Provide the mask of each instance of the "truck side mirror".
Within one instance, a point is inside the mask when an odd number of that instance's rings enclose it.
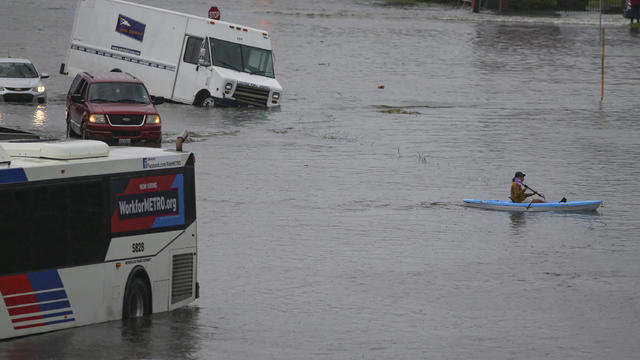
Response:
[[[207,55],[206,48],[205,50],[204,45],[205,43],[203,41],[203,47],[200,48],[198,60],[198,65],[201,66],[207,67],[210,66],[210,62],[206,55]]]
[[[51,76],[47,73],[41,73],[40,77],[43,79],[48,78]]]
[[[161,96],[157,96],[152,98],[152,103],[153,105],[157,105],[161,104],[165,102],[165,98]]]
[[[77,103],[84,103],[83,98],[81,94],[72,94],[71,97],[72,102]]]

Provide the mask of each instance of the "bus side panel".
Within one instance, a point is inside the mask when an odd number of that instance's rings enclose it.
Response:
[[[143,81],[152,95],[170,97],[177,70],[187,18],[183,15],[128,3],[124,3],[106,0],[81,0],[78,5],[74,29],[71,39],[71,47],[67,64],[68,73],[72,76],[82,71],[97,72],[106,72],[116,69],[133,74]],[[130,29],[132,34],[123,34]]]
[[[59,270],[68,293],[70,302],[74,310],[74,315],[76,319],[75,326],[80,326],[117,319],[122,315],[114,312],[114,306],[117,301],[109,293],[105,292],[105,284],[111,283],[111,279],[116,273],[116,267],[111,263],[100,264],[64,269]]]
[[[196,223],[194,222],[165,249],[153,258],[152,262],[147,263],[145,269],[149,274],[151,281],[153,297],[153,313],[164,312],[183,306],[195,300],[195,286],[197,262],[195,260],[196,247],[195,243],[196,231]],[[193,296],[184,301],[180,301],[180,304],[172,304],[171,299],[171,291],[176,282],[172,282],[172,277],[173,269],[179,264],[173,262],[180,257],[173,257],[176,255],[183,255],[188,254],[194,258],[193,265]]]
[[[171,273],[170,290],[168,298],[169,302],[169,306],[168,310],[172,310],[186,305],[194,301],[196,297],[197,277],[197,228],[196,221],[187,228],[181,240],[174,243],[170,250],[174,265],[171,268]],[[178,259],[186,260],[191,256],[192,266],[191,278],[188,284],[183,285],[190,285],[191,289],[191,295],[177,293],[183,289],[179,283],[184,275],[184,267],[179,266]]]
[[[0,306],[0,339],[28,335],[112,320],[119,318],[110,311],[115,303],[103,293],[103,286],[105,279],[113,272],[111,264],[99,264],[65,269],[37,271],[0,277],[0,289],[3,299]]]
[[[0,290],[4,301],[0,302],[0,339],[27,335],[121,319],[125,288],[131,271],[137,266],[141,266],[146,272],[150,280],[154,313],[168,311],[185,305],[195,300],[197,272],[196,237],[196,222],[194,222],[165,248],[155,256],[151,256],[64,269],[39,271],[0,277]],[[175,256],[193,256],[192,276],[189,281],[191,285],[191,296],[172,303],[172,280]]]

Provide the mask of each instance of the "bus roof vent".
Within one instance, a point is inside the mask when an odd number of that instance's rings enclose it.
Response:
[[[109,156],[109,148],[107,144],[103,142],[94,140],[75,140],[73,141],[49,142],[4,142],[1,146],[10,156],[17,157],[44,158],[50,159],[65,160],[80,159]]]

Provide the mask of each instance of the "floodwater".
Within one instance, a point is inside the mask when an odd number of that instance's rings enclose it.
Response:
[[[621,15],[605,15],[606,61],[604,102],[600,102],[601,52],[598,14],[568,13],[532,17],[479,14],[449,6],[386,6],[380,1],[225,0],[217,3],[224,19],[270,31],[275,49],[277,77],[285,89],[280,110],[204,108],[175,104],[160,105],[166,148],[185,127],[193,133],[185,148],[196,153],[200,299],[178,311],[154,315],[135,324],[118,321],[0,342],[0,359],[634,359],[640,352],[640,220],[637,209],[640,148],[640,34],[632,32]],[[0,124],[54,138],[64,137],[64,95],[72,79],[57,74],[69,40],[75,0],[0,1],[0,52],[32,59],[39,70],[49,73],[49,102],[43,106],[0,103]],[[551,199],[604,200],[605,206],[594,213],[539,213],[514,214],[461,207],[463,197],[505,199],[514,171],[525,171],[528,184]],[[212,4],[202,1],[143,0],[145,4],[203,15]],[[397,107],[407,113],[384,113]]]

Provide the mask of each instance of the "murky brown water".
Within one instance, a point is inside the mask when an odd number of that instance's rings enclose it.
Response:
[[[270,30],[275,47],[277,76],[286,90],[281,110],[201,108],[174,104],[160,105],[166,147],[184,127],[195,133],[187,148],[196,153],[201,297],[190,306],[171,313],[155,315],[137,326],[117,321],[0,343],[0,357],[8,359],[172,359],[176,358],[273,359],[635,359],[640,351],[640,219],[634,203],[640,167],[640,118],[638,114],[640,34],[631,32],[621,16],[606,15],[607,45],[605,100],[600,104],[600,50],[597,14],[562,14],[556,17],[504,17],[439,6],[389,7],[373,1],[238,1],[217,2],[224,19]],[[32,59],[40,71],[49,72],[49,102],[45,106],[0,104],[0,124],[59,139],[64,133],[64,95],[72,79],[56,74],[68,43],[75,0],[0,2],[0,51]],[[505,199],[514,171],[525,171],[529,185],[553,199],[605,200],[605,207],[594,214],[509,214],[460,207],[462,197]],[[144,0],[146,4],[204,15],[211,3]],[[414,114],[388,114],[379,111],[397,107]]]

